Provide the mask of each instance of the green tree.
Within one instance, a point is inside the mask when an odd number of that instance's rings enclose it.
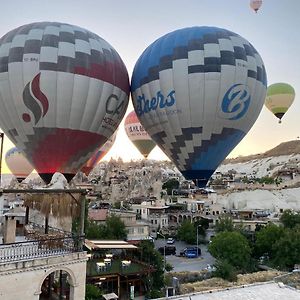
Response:
[[[274,256],[273,262],[275,266],[279,266],[279,268],[284,269],[292,269],[295,264],[299,263],[300,255],[300,226],[298,226],[293,229],[286,229],[284,235],[275,243],[274,248]]]
[[[95,239],[116,240],[125,240],[127,237],[127,233],[126,228],[124,223],[119,217],[115,215],[110,215],[112,216],[107,217],[106,222],[103,224],[97,224],[97,223],[93,221],[87,220],[85,224],[85,234],[86,238],[91,239]]]
[[[258,257],[267,253],[271,260],[273,258],[275,254],[274,249],[273,249],[275,244],[284,234],[284,228],[271,223],[272,224],[269,224],[265,227],[261,229],[256,233],[255,250],[255,255]]]
[[[215,263],[216,271],[213,272],[213,276],[215,277],[219,277],[229,281],[236,281],[237,277],[237,271],[228,261],[224,259],[225,260],[217,260],[216,265]]]
[[[249,245],[248,241],[241,233],[237,232],[231,232],[225,231],[216,235],[213,239],[208,248],[209,252],[218,260],[227,260],[228,263],[240,270],[245,271],[249,269],[251,264],[251,249]]]
[[[107,235],[106,239],[110,239],[125,240],[127,237],[127,233],[125,225],[123,221],[119,217],[115,215],[111,215],[111,216],[107,218],[105,223],[106,227],[106,231]]]
[[[197,232],[196,234],[196,229],[193,223],[192,223],[188,220],[186,220],[182,222],[178,229],[177,234],[177,238],[180,240],[184,241],[189,244],[195,244],[196,242],[196,238]]]
[[[164,261],[162,256],[155,248],[153,243],[149,241],[141,241],[138,247],[139,249],[140,257],[141,261],[151,265],[155,269],[155,273],[151,273],[147,276],[143,278],[148,291],[148,296],[152,297],[158,295],[157,297],[162,296],[161,290],[164,286]]]
[[[105,239],[103,238],[107,235],[106,226],[104,225],[100,225],[93,221],[87,221],[85,224],[85,237],[88,239]]]
[[[166,189],[167,190],[167,194],[170,195],[172,194],[172,190],[174,189],[178,189],[179,187],[179,181],[177,179],[173,178],[171,179],[170,179],[162,185],[162,189]]]
[[[293,212],[290,210],[285,210],[282,215],[281,214],[280,220],[284,226],[284,227],[289,228],[293,228],[298,224],[300,224],[300,214]]]
[[[92,284],[86,284],[86,292],[85,299],[88,300],[96,300],[100,299],[103,293],[102,292],[100,289]]]
[[[209,220],[205,218],[200,218],[200,219],[194,222],[194,225],[197,233],[197,226],[198,228],[198,234],[204,237],[206,236],[206,231],[209,227]]]
[[[231,217],[227,215],[223,215],[221,216],[220,216],[218,221],[215,226],[215,231],[217,232],[230,231],[230,232],[234,231],[234,227],[233,222]]]

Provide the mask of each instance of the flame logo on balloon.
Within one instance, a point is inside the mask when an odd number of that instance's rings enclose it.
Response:
[[[250,92],[248,87],[242,84],[236,84],[232,86],[231,86],[224,96],[223,98],[222,105],[222,111],[226,114],[226,118],[230,120],[235,120],[239,119],[244,116],[247,111],[248,110],[251,98]]]
[[[41,118],[45,116],[48,110],[49,106],[49,102],[47,98],[40,88],[40,77],[41,73],[38,73],[25,87],[23,91],[23,101],[25,105],[32,113],[34,117],[35,121],[35,126]],[[26,122],[30,122],[31,118],[30,114],[26,113],[23,113],[22,117],[25,123]]]

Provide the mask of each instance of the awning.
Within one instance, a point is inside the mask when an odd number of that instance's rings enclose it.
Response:
[[[85,246],[90,250],[101,249],[133,249],[131,250],[137,249],[137,247],[124,241],[116,241],[96,240],[87,240],[86,238],[85,242]]]

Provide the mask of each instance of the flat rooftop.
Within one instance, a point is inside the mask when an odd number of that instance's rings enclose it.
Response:
[[[268,282],[257,284],[242,286],[231,288],[214,291],[208,291],[199,293],[195,293],[165,298],[161,298],[159,299],[196,300],[255,300],[295,300],[300,300],[300,291],[292,288],[288,286],[281,283],[277,283],[273,282]]]

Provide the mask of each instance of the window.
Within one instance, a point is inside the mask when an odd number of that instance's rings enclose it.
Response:
[[[139,227],[138,229],[138,233],[141,234],[145,233],[144,232],[144,228],[143,227]]]
[[[157,220],[155,220],[155,224],[157,224]]]
[[[134,228],[128,228],[128,234],[134,234]]]

